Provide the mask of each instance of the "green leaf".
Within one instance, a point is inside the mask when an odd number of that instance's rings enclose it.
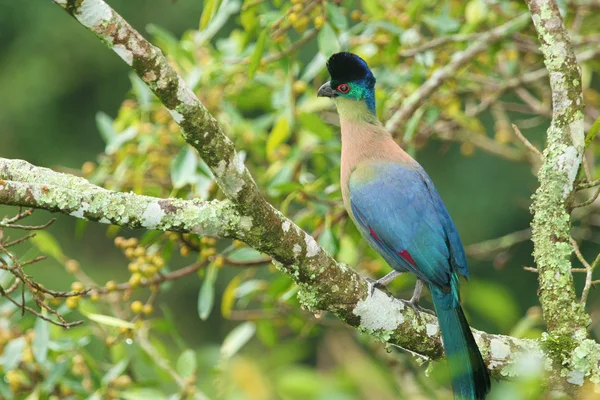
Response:
[[[333,130],[330,125],[324,122],[322,118],[320,118],[318,114],[314,113],[303,113],[299,115],[298,119],[303,127],[313,133],[319,136],[320,140],[327,141],[331,140],[334,134]]]
[[[357,264],[360,257],[360,253],[357,247],[355,242],[350,235],[343,235],[340,241],[339,250],[337,257],[338,261],[349,265],[353,265]]]
[[[38,387],[28,395],[25,399],[26,400],[39,400],[39,387]]]
[[[281,116],[277,121],[273,127],[267,139],[266,146],[267,158],[271,161],[275,161],[275,150],[290,137],[291,131],[287,117]]]
[[[268,258],[258,251],[252,248],[248,247],[241,247],[235,249],[229,254],[227,258],[235,262],[252,262],[260,260],[264,260]]]
[[[131,82],[133,91],[136,98],[137,98],[141,108],[145,110],[151,105],[153,98],[153,94],[148,86],[139,76],[132,72],[128,75]]]
[[[331,56],[331,55],[340,51],[340,44],[336,35],[333,29],[329,23],[325,23],[318,35],[317,40],[320,53],[321,53],[327,57]]]
[[[212,264],[208,267],[208,271],[206,276],[199,291],[197,308],[198,310],[198,314],[201,320],[207,320],[213,308],[214,304],[214,300],[215,294],[214,285],[218,272],[218,268]]]
[[[269,320],[258,321],[257,329],[256,333],[258,338],[262,343],[268,347],[272,347],[276,345],[278,337],[278,332],[273,323],[273,321]]]
[[[268,32],[268,29],[264,29],[260,34],[258,38],[253,52],[249,62],[248,69],[247,73],[249,78],[253,78],[257,70],[260,65],[261,60],[265,50],[266,41]]]
[[[11,286],[15,279],[15,276],[10,272],[4,269],[0,270],[0,288],[7,289]],[[0,261],[5,261],[1,255],[0,257]],[[13,264],[12,263],[12,262],[8,264],[9,265]]]
[[[319,237],[318,243],[322,247],[329,253],[334,256],[337,252],[338,246],[338,242],[329,226],[327,226],[323,231]]]
[[[45,377],[41,388],[44,393],[49,394],[54,391],[55,387],[57,383],[67,372],[70,365],[70,360],[66,360],[59,363],[54,364],[52,368],[49,371],[48,375]]]
[[[30,240],[33,244],[41,252],[52,257],[58,261],[63,262],[65,258],[60,245],[58,241],[54,237],[54,236],[47,231],[37,231],[35,236]]]
[[[123,373],[126,369],[129,363],[129,359],[124,359],[116,364],[111,368],[109,370],[102,378],[102,383],[103,385],[107,385],[111,383],[114,379],[123,374]]]
[[[220,352],[222,358],[226,360],[230,358],[234,355],[253,337],[256,330],[255,324],[251,322],[246,322],[239,325],[235,328],[227,335],[222,344]]]
[[[204,30],[208,24],[211,20],[219,6],[220,0],[205,0],[203,4],[203,9],[200,20],[200,30]]]
[[[133,323],[114,317],[106,315],[86,312],[83,308],[79,310],[89,319],[100,324],[113,327],[122,328],[133,329],[136,327]]]
[[[198,163],[198,156],[194,149],[189,146],[185,146],[172,161],[170,169],[171,179],[174,188],[177,189],[181,188],[189,184],[195,183]]]
[[[348,24],[347,20],[345,16],[341,11],[341,7],[337,6],[330,2],[326,2],[326,9],[327,15],[332,24],[341,31],[346,31],[348,28]]]
[[[50,340],[49,329],[49,323],[46,321],[41,319],[37,319],[34,330],[35,335],[32,344],[32,351],[35,358],[38,363],[42,364],[46,361],[47,357],[49,340]]]
[[[180,355],[177,361],[176,365],[176,369],[179,374],[183,377],[187,377],[191,376],[195,374],[197,367],[196,354],[192,349],[187,349]]]
[[[96,124],[101,136],[106,144],[105,151],[108,154],[114,154],[123,144],[132,139],[137,135],[137,130],[135,126],[131,126],[125,130],[117,134],[114,129],[113,124],[113,119],[105,113],[99,111],[96,115]]]
[[[100,134],[106,145],[110,144],[116,136],[116,132],[114,131],[113,124],[113,119],[107,114],[103,112],[98,112],[96,115],[96,124]]]
[[[17,368],[22,359],[23,351],[25,347],[25,338],[22,336],[8,342],[4,348],[3,354],[0,358],[0,363],[3,367],[4,372]]]
[[[157,46],[166,51],[166,53],[171,54],[176,53],[178,48],[180,47],[180,42],[177,37],[167,30],[161,27],[154,24],[148,24],[146,27],[146,31],[155,38]],[[148,86],[144,85],[146,88]]]
[[[157,389],[141,388],[135,388],[120,392],[120,398],[127,400],[166,400],[168,397],[158,390]]]
[[[240,275],[237,275],[231,280],[223,292],[221,300],[221,313],[224,318],[228,319],[231,315],[231,313],[235,303],[237,290],[242,282]]]
[[[585,147],[587,150],[587,148],[592,142],[598,134],[600,131],[600,116],[593,124],[587,134],[585,138]]]

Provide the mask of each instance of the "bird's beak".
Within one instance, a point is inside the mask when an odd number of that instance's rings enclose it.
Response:
[[[319,97],[328,97],[330,98],[337,97],[337,93],[331,88],[330,82],[325,82],[319,89],[317,95]]]

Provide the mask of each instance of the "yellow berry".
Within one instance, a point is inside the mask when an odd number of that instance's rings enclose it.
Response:
[[[146,251],[147,250],[143,247],[136,247],[133,253],[135,257],[140,257],[144,255],[145,255]]]
[[[314,23],[315,28],[320,29],[325,23],[325,18],[322,16],[320,15],[316,17],[315,16]]]
[[[115,343],[117,339],[114,337],[110,336],[106,338],[105,341],[106,346],[111,346]]]
[[[296,13],[300,12],[301,11],[303,7],[302,4],[296,4],[292,7],[292,11]]]
[[[73,259],[70,259],[65,262],[65,267],[68,273],[74,273],[78,271],[79,269],[79,262]]]
[[[225,263],[225,258],[222,256],[220,255],[216,257],[213,262],[215,266],[215,267],[219,268],[223,267]]]
[[[216,249],[212,247],[208,248],[205,248],[201,250],[200,255],[202,257],[209,257],[215,254],[216,254]]]
[[[127,247],[136,247],[138,244],[138,239],[136,238],[130,238],[128,239],[127,240]]]
[[[136,261],[137,262],[132,262],[128,264],[128,268],[129,272],[134,273],[139,272],[140,270],[140,264]]]
[[[144,276],[148,277],[152,277],[157,273],[158,269],[153,265],[146,265],[143,271]]]
[[[298,21],[298,15],[294,12],[291,13],[287,16],[289,22],[293,24]]]
[[[123,246],[126,241],[126,239],[124,237],[118,236],[114,238],[114,245],[119,248]]]
[[[462,155],[466,156],[470,156],[474,154],[475,149],[473,144],[469,142],[464,142],[460,147],[460,151]]]
[[[142,302],[137,300],[133,302],[132,302],[130,306],[132,312],[136,313],[137,314],[141,312],[142,312],[144,306]]]
[[[70,309],[74,309],[78,307],[79,300],[76,296],[74,297],[68,297],[65,302],[66,306]]]
[[[180,247],[180,254],[185,257],[186,256],[188,256],[190,254],[191,250],[190,248],[184,245]]]
[[[81,170],[84,176],[89,176],[95,171],[96,167],[94,163],[90,161],[87,161],[82,165]]]
[[[78,281],[71,283],[71,290],[77,292],[83,291],[84,289],[84,285],[80,282],[76,282]]]
[[[32,363],[34,359],[32,350],[30,346],[28,346],[23,349],[22,357],[22,361],[26,363],[27,364]]]
[[[361,11],[357,9],[356,9],[352,11],[350,15],[352,20],[357,21],[361,19]]]
[[[165,264],[165,260],[161,257],[157,255],[154,255],[151,260],[152,264],[153,264],[159,269],[163,268]]]
[[[79,364],[74,364],[71,369],[71,371],[74,375],[79,376],[80,376],[84,374],[85,370],[83,366]]]
[[[111,280],[110,280],[106,282],[105,287],[109,292],[113,291],[117,289],[117,285],[115,281]]]
[[[124,253],[127,258],[131,259],[135,257],[134,254],[134,249],[132,248],[126,248]]]
[[[307,87],[307,83],[304,81],[295,81],[292,87],[294,93],[297,94],[301,94],[305,92]]]
[[[96,302],[100,299],[100,295],[98,293],[94,293],[90,295],[90,298],[92,302]]]
[[[152,313],[153,311],[153,306],[150,304],[145,304],[142,309],[142,312],[146,315],[148,315]]]
[[[126,388],[130,386],[132,382],[132,379],[127,375],[123,375],[118,377],[113,381],[114,386],[121,389]]]
[[[135,288],[139,286],[142,280],[142,275],[139,273],[133,273],[128,281],[131,288]]]

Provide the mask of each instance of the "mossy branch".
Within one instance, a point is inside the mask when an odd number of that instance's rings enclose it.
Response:
[[[591,321],[576,297],[571,270],[570,257],[573,251],[570,235],[570,217],[566,205],[572,193],[574,182],[582,160],[584,148],[584,126],[583,101],[580,71],[574,51],[557,6],[554,0],[529,0],[528,4],[541,46],[551,86],[553,110],[552,121],[547,133],[547,144],[543,154],[542,165],[538,173],[539,187],[534,196],[531,210],[534,215],[532,225],[532,239],[534,246],[534,256],[539,274],[539,296],[549,334],[572,337],[578,332],[584,331]]]
[[[532,228],[533,254],[537,265],[539,285],[539,297],[548,331],[543,340],[554,364],[563,370],[562,375],[569,377],[568,382],[577,385],[583,385],[586,378],[598,383],[598,364],[600,360],[597,343],[588,338],[586,327],[592,322],[577,298],[574,287],[570,257],[573,251],[570,234],[571,221],[567,205],[571,199],[575,180],[582,161],[584,149],[584,122],[581,74],[573,48],[555,0],[528,0],[527,2],[538,37],[549,77],[552,94],[552,121],[547,133],[547,144],[542,156],[542,165],[538,173],[539,187],[534,195],[531,210],[533,214]]]
[[[64,214],[83,219],[130,228],[156,229],[166,231],[187,232],[203,235],[229,237],[236,231],[238,236],[242,236],[245,229],[245,221],[229,201],[215,201],[185,200],[172,198],[162,199],[130,193],[121,193],[107,190],[94,185],[79,177],[55,172],[45,168],[36,167],[22,160],[11,160],[0,158],[0,204],[30,207]]]

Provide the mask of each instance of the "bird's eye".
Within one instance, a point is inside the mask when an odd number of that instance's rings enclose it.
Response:
[[[345,84],[340,84],[337,88],[338,91],[344,94],[348,93],[350,90],[350,89],[349,85]]]

